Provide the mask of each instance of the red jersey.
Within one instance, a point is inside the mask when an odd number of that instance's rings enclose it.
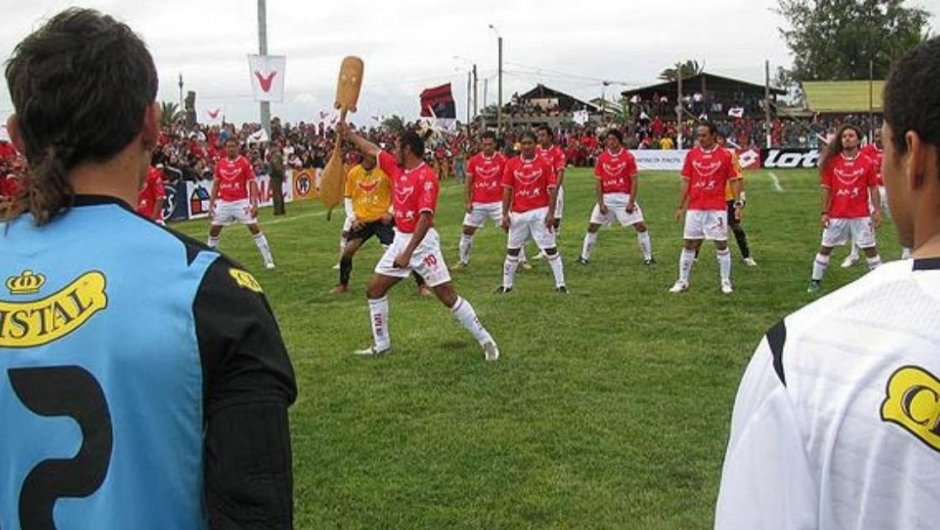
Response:
[[[549,189],[557,187],[557,177],[553,168],[547,163],[543,157],[537,156],[530,160],[525,160],[520,155],[511,159],[506,163],[502,180],[503,186],[513,191],[512,212],[520,213],[549,206]]]
[[[163,213],[161,208],[155,209],[157,202],[165,198],[164,181],[162,172],[158,169],[150,166],[144,186],[138,194],[138,199],[137,212],[151,220],[157,221],[162,220]]]
[[[17,151],[15,147],[10,142],[4,141],[0,141],[0,160],[13,159],[17,155]]]
[[[697,146],[687,154],[681,174],[683,178],[689,182],[689,210],[722,211],[727,210],[726,193],[726,188],[728,181],[736,180],[740,178],[735,168],[731,154],[727,150],[716,145],[709,151]]]
[[[884,182],[882,173],[883,149],[878,148],[874,143],[870,143],[861,148],[861,154],[868,157],[873,164],[876,175],[876,180],[879,186],[884,186]]]
[[[868,187],[877,185],[874,166],[869,158],[860,154],[853,158],[847,158],[843,153],[826,163],[821,174],[821,182],[822,186],[830,189],[830,201],[828,212],[830,218],[864,218],[870,216]]]
[[[12,173],[0,178],[0,197],[7,199],[12,199],[19,192],[21,185],[19,179],[15,174]]]
[[[255,176],[251,164],[244,156],[239,155],[233,160],[226,157],[219,161],[215,167],[214,175],[218,188],[218,196],[222,201],[231,202],[249,199],[248,183],[254,180]]]
[[[399,232],[410,234],[414,232],[421,213],[426,212],[435,213],[439,191],[439,184],[438,177],[428,165],[422,162],[419,166],[410,170],[399,167],[394,156],[382,150],[377,158],[379,167],[388,175],[392,190],[392,198],[396,227]]]
[[[503,196],[502,183],[503,172],[506,162],[505,156],[497,152],[491,157],[486,157],[481,151],[468,160],[467,172],[472,178],[471,202],[487,204],[501,201]]]
[[[617,153],[606,150],[599,156],[595,166],[595,175],[601,184],[602,193],[623,193],[628,194],[632,193],[633,180],[637,175],[637,168],[634,156],[626,149],[622,149]]]
[[[544,149],[539,146],[536,147],[536,152],[539,157],[543,158],[546,162],[554,171],[557,184],[557,177],[566,167],[566,156],[563,150],[558,145],[552,145],[549,149]]]

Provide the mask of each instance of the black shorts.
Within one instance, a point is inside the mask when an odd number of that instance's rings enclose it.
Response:
[[[734,207],[735,201],[730,199],[727,203],[727,220],[729,226],[735,226],[740,223],[735,218],[735,205]]]
[[[356,230],[351,230],[347,239],[352,240],[357,239],[364,243],[373,236],[377,237],[382,245],[391,245],[394,239],[394,234],[393,225],[384,223],[380,220],[364,223]]]

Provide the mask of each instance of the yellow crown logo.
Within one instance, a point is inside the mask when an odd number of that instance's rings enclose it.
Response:
[[[40,289],[44,284],[46,280],[45,276],[41,274],[35,274],[29,270],[25,270],[20,276],[12,276],[7,279],[6,286],[12,295],[28,295],[38,293]]]

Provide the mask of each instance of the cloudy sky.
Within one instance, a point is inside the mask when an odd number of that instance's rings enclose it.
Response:
[[[504,99],[514,92],[524,92],[539,82],[586,99],[653,82],[664,67],[683,59],[696,59],[712,72],[762,82],[764,61],[769,60],[773,68],[791,61],[776,28],[783,22],[772,10],[777,0],[738,0],[651,2],[596,0],[589,2],[479,0],[459,3],[439,0],[402,0],[397,2],[268,0],[269,54],[287,55],[285,102],[272,104],[272,113],[288,121],[311,121],[332,104],[338,65],[345,55],[360,55],[366,63],[365,80],[356,122],[368,122],[372,116],[396,113],[412,118],[417,114],[420,89],[453,81],[459,116],[465,116],[467,71],[473,62],[479,66],[478,98],[482,107],[486,79],[486,102],[496,102],[497,45],[492,23],[504,38]],[[252,99],[246,55],[258,51],[257,0],[185,1],[101,0],[84,3],[122,19],[143,37],[155,58],[161,81],[159,100],[179,101],[178,78],[182,74],[186,89],[197,91],[197,110],[222,106],[229,121],[257,120],[258,106]],[[5,62],[15,44],[50,16],[73,3],[59,0],[4,1],[0,26],[0,56]],[[940,0],[912,0],[908,3],[931,10],[934,33],[940,28]],[[0,114],[6,115],[12,108],[5,83],[0,79]]]

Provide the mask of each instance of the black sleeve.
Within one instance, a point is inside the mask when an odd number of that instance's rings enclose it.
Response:
[[[219,258],[208,269],[194,301],[194,314],[204,376],[205,452],[205,490],[211,529],[291,529],[293,504],[290,436],[287,409],[296,399],[296,386],[292,366],[272,312],[254,278],[224,258]]]

